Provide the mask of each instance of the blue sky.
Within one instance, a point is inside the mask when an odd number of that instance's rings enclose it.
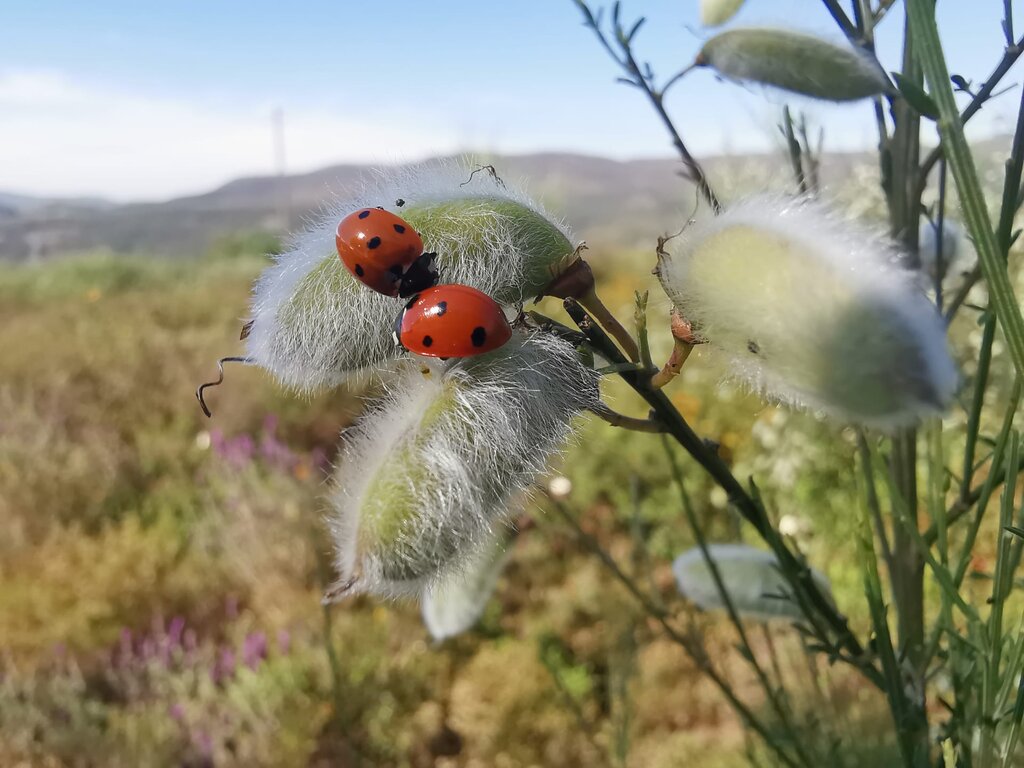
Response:
[[[271,112],[284,110],[288,169],[298,172],[338,162],[393,162],[460,150],[522,153],[543,150],[573,151],[622,158],[671,155],[671,148],[659,123],[638,92],[615,83],[616,69],[581,22],[570,0],[327,2],[180,0],[171,3],[39,1],[25,4],[7,0],[0,5],[0,190],[50,195],[96,194],[120,200],[157,199],[204,190],[238,176],[273,172]],[[696,71],[674,88],[667,104],[693,151],[700,154],[771,149],[782,95],[718,81],[708,71]],[[940,0],[940,22],[954,71],[980,81],[1001,56],[1001,0]],[[691,61],[707,33],[698,23],[697,0],[627,0],[626,15],[645,14],[649,20],[636,48],[665,76]],[[840,37],[818,0],[749,0],[732,24],[775,24]],[[869,105],[832,106],[797,100],[826,129],[826,148],[868,147],[875,141]],[[978,135],[1010,130],[1016,99],[1007,94],[976,117]],[[895,17],[879,31],[880,56],[889,70],[897,67],[901,21]],[[1024,31],[1024,2],[1020,3],[1018,26]],[[1017,82],[1021,76],[1014,70],[1005,82]]]

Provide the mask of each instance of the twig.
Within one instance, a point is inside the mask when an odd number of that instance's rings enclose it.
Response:
[[[797,768],[797,764],[776,741],[773,734],[737,696],[731,687],[714,667],[703,648],[693,638],[682,634],[669,622],[667,612],[650,600],[633,580],[623,572],[615,561],[593,536],[584,531],[577,520],[558,499],[551,499],[553,508],[572,529],[577,539],[592,552],[638,603],[647,615],[655,619],[669,638],[683,649],[704,675],[710,679],[740,716],[777,754],[780,759],[791,768]]]
[[[877,684],[881,684],[881,676],[868,659],[863,648],[852,632],[846,620],[823,594],[813,579],[809,569],[794,556],[771,525],[764,510],[745,490],[718,455],[697,436],[662,391],[651,389],[642,375],[624,370],[620,375],[633,389],[651,405],[656,415],[666,425],[668,432],[708,473],[725,491],[729,500],[744,519],[751,524],[776,555],[782,571],[797,595],[805,596],[817,616],[821,617],[837,636],[838,649],[846,649],[864,675]],[[576,302],[567,299],[565,305],[566,311],[587,337],[597,352],[613,362],[625,362],[621,354],[607,336]]]
[[[993,95],[995,88],[1024,51],[1024,36],[1020,36],[1013,45],[1006,48],[1000,61],[967,106],[960,114],[960,122],[963,126],[972,118]],[[918,181],[918,188],[923,190],[927,184],[927,177],[944,152],[944,147],[940,142],[926,157],[921,166]]]
[[[653,83],[653,75],[648,64],[643,70],[637,62],[632,51],[632,40],[645,19],[639,19],[627,32],[619,20],[620,3],[613,4],[612,27],[619,52],[610,43],[601,28],[599,21],[584,0],[573,0],[584,16],[584,24],[592,30],[608,54],[628,75],[620,81],[635,87],[644,92],[671,137],[672,142],[688,172],[688,175],[717,215],[722,209],[721,202],[713,190],[701,166],[689,151],[664,106],[664,96],[668,88],[677,82],[687,72],[688,68],[674,75],[659,89]]]
[[[651,433],[662,433],[666,431],[665,425],[656,420],[631,417],[617,412],[603,403],[599,403],[588,410],[612,426],[622,428],[633,431]]]

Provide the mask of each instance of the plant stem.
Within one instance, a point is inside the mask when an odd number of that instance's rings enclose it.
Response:
[[[584,15],[585,24],[595,33],[608,55],[628,74],[624,81],[644,92],[669,134],[672,142],[687,170],[689,179],[693,182],[716,214],[722,210],[722,204],[712,188],[699,162],[692,156],[664,106],[664,96],[668,87],[676,82],[682,73],[672,78],[660,90],[653,85],[649,69],[645,72],[639,65],[632,50],[632,38],[643,18],[627,33],[619,23],[618,14],[619,4],[615,3],[613,15],[613,31],[622,56],[618,55],[599,26],[598,20],[584,0],[572,0]]]
[[[850,659],[873,683],[881,684],[882,677],[865,655],[864,649],[853,634],[846,620],[822,593],[811,576],[810,571],[789,549],[772,526],[763,508],[745,490],[718,455],[697,436],[663,392],[649,388],[648,378],[633,371],[624,371],[619,374],[634,390],[650,404],[656,417],[665,424],[667,431],[725,491],[729,500],[744,519],[752,525],[778,558],[781,572],[785,575],[797,598],[804,597],[813,608],[813,615],[809,619],[820,617],[836,635],[837,647],[847,651]],[[566,300],[565,309],[597,351],[612,362],[626,362],[612,341],[575,301]]]
[[[907,0],[908,26],[916,42],[916,52],[941,115],[937,126],[958,191],[965,220],[975,245],[989,291],[990,301],[1004,334],[1010,356],[1019,375],[1024,375],[1024,322],[988,212],[971,151],[964,135],[962,120],[957,109],[934,16],[934,3],[929,0]]]
[[[861,512],[858,535],[859,549],[865,592],[876,637],[875,644],[881,661],[885,682],[881,689],[886,693],[894,723],[897,739],[904,764],[911,768],[919,764],[915,757],[915,742],[909,729],[905,727],[911,718],[906,699],[899,665],[895,655],[888,623],[877,562],[868,515],[864,511],[867,505],[866,501],[860,505]],[[864,470],[865,476],[872,472],[872,467],[866,466]],[[865,457],[870,461],[870,456]]]
[[[681,647],[698,667],[712,682],[729,702],[744,722],[753,729],[789,768],[800,768],[782,745],[778,743],[774,735],[738,697],[730,685],[714,667],[703,648],[694,639],[679,632],[668,620],[669,616],[665,610],[651,601],[639,586],[623,572],[615,561],[593,536],[584,531],[577,520],[561,502],[552,498],[553,508],[573,530],[578,540],[590,550],[625,588],[647,614],[658,622],[668,637]]]
[[[682,474],[667,438],[664,434],[661,440],[664,451],[669,462],[674,481],[677,487],[688,524],[693,533],[704,560],[712,576],[716,589],[726,608],[727,614],[737,633],[743,650],[741,654],[749,663],[781,725],[788,733],[798,757],[803,764],[809,768],[815,763],[804,748],[800,736],[796,731],[791,720],[791,714],[787,705],[757,659],[742,620],[725,585],[719,568],[711,554],[705,537],[684,484]]]

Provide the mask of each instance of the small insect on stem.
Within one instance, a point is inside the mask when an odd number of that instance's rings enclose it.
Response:
[[[209,387],[217,386],[223,383],[224,377],[224,363],[229,362],[235,362],[247,364],[253,364],[252,358],[241,356],[230,356],[222,358],[217,361],[218,373],[218,377],[216,381],[202,384],[196,389],[196,396],[204,413],[208,418],[213,416],[205,401],[204,396],[204,390]]]
[[[470,174],[466,181],[461,183],[460,187],[467,186],[473,179],[476,174],[485,171],[502,189],[506,189],[506,185],[497,172],[493,165],[478,165]]]

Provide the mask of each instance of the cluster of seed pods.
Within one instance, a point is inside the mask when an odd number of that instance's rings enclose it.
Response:
[[[438,284],[439,278],[434,262],[436,254],[425,252],[421,237],[410,224],[397,215],[382,208],[363,208],[346,215],[338,225],[335,240],[340,259],[353,276],[367,287],[384,295],[409,299],[394,322],[394,340],[399,346],[420,355],[444,359],[469,357],[494,350],[508,342],[512,335],[512,329],[500,305],[488,295],[470,286],[455,284]]]

